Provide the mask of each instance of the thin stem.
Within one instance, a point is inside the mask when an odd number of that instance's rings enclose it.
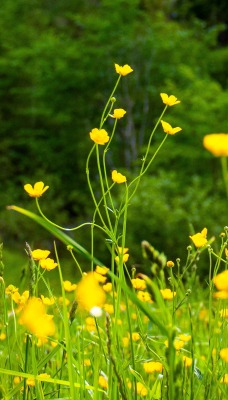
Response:
[[[108,113],[106,117],[105,115],[106,111],[113,96],[116,90],[118,85],[121,78],[121,75],[119,75],[117,79],[116,83],[113,90],[112,91],[106,104],[101,117],[100,124],[100,129],[101,129],[108,116]]]
[[[222,171],[225,187],[227,198],[228,200],[228,174],[227,161],[227,157],[224,156],[222,157],[221,158]]]

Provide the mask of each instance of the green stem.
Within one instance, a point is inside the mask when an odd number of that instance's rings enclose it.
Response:
[[[117,79],[116,83],[113,90],[112,89],[111,95],[110,95],[108,100],[103,111],[100,122],[100,129],[101,129],[108,116],[108,113],[106,117],[105,115],[106,111],[113,96],[116,90],[118,85],[121,78],[121,75],[119,75]]]
[[[222,171],[225,187],[227,198],[228,200],[228,174],[227,161],[227,157],[224,156],[222,157],[221,158]]]

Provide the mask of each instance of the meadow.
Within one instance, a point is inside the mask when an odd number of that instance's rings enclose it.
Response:
[[[118,170],[109,171],[106,165],[107,154],[118,135],[118,128],[122,118],[128,118],[128,110],[120,107],[118,100],[118,89],[124,79],[136,72],[127,64],[121,66],[115,63],[114,68],[117,78],[109,97],[101,113],[99,126],[92,128],[88,135],[91,142],[91,148],[85,160],[87,182],[94,208],[92,220],[70,228],[66,228],[55,223],[43,212],[40,197],[45,204],[45,192],[50,189],[43,175],[40,181],[24,184],[24,190],[38,208],[36,213],[15,205],[8,206],[8,212],[17,212],[35,226],[39,224],[53,235],[53,251],[26,243],[26,267],[20,281],[20,287],[7,272],[7,256],[2,245],[0,261],[1,308],[0,321],[0,399],[52,399],[173,400],[225,400],[228,395],[228,378],[227,367],[228,359],[227,326],[228,310],[227,306],[228,292],[228,226],[215,238],[213,232],[208,232],[203,220],[200,232],[185,233],[189,244],[186,250],[186,259],[168,260],[163,253],[156,251],[147,240],[142,243],[142,256],[150,266],[146,274],[131,263],[131,250],[128,246],[128,233],[132,229],[128,222],[128,212],[135,194],[141,191],[141,184],[166,141],[174,141],[178,135],[184,135],[183,128],[169,124],[169,112],[173,114],[171,121],[175,120],[175,110],[182,101],[173,94],[158,93],[158,99],[165,107],[151,131],[141,163],[139,173],[132,179]],[[228,155],[228,134],[210,134],[205,136],[202,146],[221,161],[225,197],[228,193],[227,159]],[[67,280],[56,241],[61,241],[66,247],[69,260],[74,263],[75,271]],[[90,248],[85,250],[69,233],[80,230],[89,226]],[[109,264],[103,265],[101,247],[109,252]],[[206,259],[207,273],[203,278],[200,272],[202,257]],[[97,232],[103,241],[98,253],[95,245]],[[106,130],[107,119],[112,121],[112,131]],[[83,264],[83,257],[90,265],[90,269],[85,271]],[[156,135],[156,147],[151,155],[151,146]],[[98,176],[99,190],[93,183]],[[215,239],[219,242],[219,248],[213,246]],[[92,160],[97,169],[91,168]],[[224,214],[224,226],[227,221]]]

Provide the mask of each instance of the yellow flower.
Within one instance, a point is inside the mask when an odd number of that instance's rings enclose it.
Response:
[[[213,297],[219,299],[224,299],[222,300],[228,299],[228,291],[226,290],[220,290],[222,291],[217,291],[219,292],[214,293]]]
[[[133,72],[133,70],[130,66],[126,64],[123,66],[121,66],[117,64],[115,64],[115,68],[116,72],[122,76],[125,76],[132,72]]]
[[[170,268],[174,267],[174,265],[175,265],[173,261],[167,261],[166,266]]]
[[[136,386],[137,392],[137,394],[143,397],[147,396],[148,392],[148,391],[144,385],[140,382],[137,382]]]
[[[45,259],[49,256],[50,252],[51,251],[45,250],[35,249],[37,250],[33,250],[32,252],[32,256],[34,260],[38,260]]]
[[[40,299],[34,297],[29,299],[22,311],[19,322],[20,324],[25,326],[29,331],[39,337],[44,337],[49,336],[54,334],[55,330],[55,326],[53,320],[53,316],[46,314],[45,307]]]
[[[207,228],[204,228],[201,232],[194,235],[193,236],[189,236],[190,238],[193,242],[196,247],[200,247],[199,248],[204,246],[207,242],[206,235],[207,237]]]
[[[178,132],[182,130],[182,128],[178,127],[173,128],[170,124],[162,120],[161,121],[161,122],[163,129],[165,133],[173,135]]]
[[[120,173],[116,171],[118,170],[113,170],[112,173],[112,178],[113,182],[120,184],[126,182],[126,176],[125,176]]]
[[[84,359],[84,366],[91,366],[91,362],[90,359]]]
[[[92,317],[87,317],[86,320],[86,330],[90,332],[94,332],[96,329],[95,319]]]
[[[166,93],[160,93],[160,95],[162,99],[163,103],[169,106],[172,106],[180,103],[180,101],[173,95],[168,96]]]
[[[227,259],[228,257],[228,249],[226,247],[225,249],[225,255]]]
[[[121,109],[114,109],[113,111],[113,115],[110,114],[110,117],[117,119],[121,119],[126,113],[126,111],[125,110],[120,108]]]
[[[110,269],[104,266],[101,266],[103,267],[97,265],[95,271],[97,273],[101,275],[106,275],[108,272],[109,270]]]
[[[45,297],[42,295],[41,294],[41,299],[44,305],[49,306],[54,304],[55,303],[55,299],[53,297],[51,298]]]
[[[223,156],[228,157],[228,134],[223,133],[215,134],[210,134],[205,136],[203,140],[203,143],[204,147],[214,155],[218,157],[221,156]]]
[[[150,294],[148,292],[144,292],[140,290],[139,290],[137,294],[137,297],[143,302],[153,303],[152,302],[152,300]]]
[[[112,290],[112,284],[113,283],[109,282],[103,285],[103,287],[104,291],[107,292],[111,292]]]
[[[34,387],[35,387],[35,382],[34,378],[28,378],[26,381],[27,386]]]
[[[55,260],[48,258],[44,259],[42,259],[40,260],[40,264],[39,264],[41,268],[46,270],[48,271],[52,270],[57,267],[58,264],[53,261]]]
[[[49,188],[49,186],[45,186],[44,188],[44,183],[42,182],[36,182],[33,188],[31,184],[26,184],[24,185],[24,189],[28,194],[31,197],[37,198],[42,196],[45,191]]]
[[[176,296],[176,292],[172,292],[169,288],[167,289],[161,289],[160,291],[162,295],[163,299],[168,300],[172,300],[174,296],[175,297]]]
[[[123,254],[122,257],[123,263],[127,262],[129,258],[129,254]],[[118,264],[120,260],[120,258],[121,257],[117,256],[116,255],[115,260]]]
[[[134,289],[142,290],[146,289],[146,283],[143,279],[135,278],[136,279],[131,279],[131,282]]]
[[[95,142],[96,144],[103,145],[109,141],[109,137],[107,131],[104,129],[99,129],[95,128],[90,132],[90,136],[91,140]]]
[[[41,379],[42,381],[42,378],[50,378],[50,375],[46,373],[42,373],[38,375]]]
[[[19,376],[15,376],[13,380],[13,382],[16,386],[17,385],[21,382],[21,378]]]
[[[129,250],[129,248],[123,248],[118,246],[118,252],[121,254],[126,254]]]
[[[220,310],[219,313],[221,318],[228,318],[228,308],[227,308]]]
[[[102,375],[100,375],[98,379],[98,383],[102,388],[107,389],[108,387],[108,382],[107,378],[106,378]]]
[[[221,359],[228,363],[228,348],[224,348],[220,350],[220,355]]]
[[[0,340],[3,341],[6,339],[6,335],[3,331],[0,335]]]
[[[12,298],[15,303],[21,306],[23,306],[27,301],[29,297],[29,291],[27,290],[23,292],[21,296],[19,293],[20,292],[15,292],[12,294]]]
[[[192,358],[186,357],[188,356],[183,356],[182,359],[184,363],[185,368],[186,367],[190,367],[191,366],[193,361]]]
[[[125,347],[125,348],[129,346],[129,341],[130,341],[129,337],[123,337],[122,340],[123,347]]]
[[[136,341],[140,340],[140,336],[138,332],[133,332],[132,335],[132,340],[135,341]]]
[[[104,304],[104,310],[109,314],[114,314],[114,309],[113,304],[106,304],[108,303]]]
[[[5,292],[7,295],[11,295],[12,297],[12,293],[13,295],[16,291],[17,293],[19,289],[14,286],[14,285],[11,284],[7,286],[5,290]]]
[[[94,307],[101,307],[105,304],[106,295],[104,291],[100,285],[95,277],[93,272],[89,272],[88,274],[84,275],[80,282],[78,284],[76,290],[76,300],[80,308],[90,312]]]
[[[94,276],[99,283],[105,283],[107,281],[107,277],[98,273],[95,271],[94,274]]]
[[[213,278],[213,281],[217,289],[221,291],[228,291],[228,270],[226,270],[217,275]]]
[[[173,343],[174,347],[176,350],[180,350],[185,344],[185,342],[176,338]]]
[[[183,334],[181,334],[177,337],[182,341],[187,342],[191,340],[191,335]]]
[[[163,369],[163,365],[159,362],[152,361],[148,362],[143,363],[143,367],[146,373],[151,374],[149,373],[157,372],[161,373]]]
[[[67,280],[63,282],[64,288],[65,291],[70,292],[75,290],[77,286],[76,284],[72,284],[69,280]]]
[[[227,373],[220,379],[220,383],[223,383],[228,384],[228,373]]]

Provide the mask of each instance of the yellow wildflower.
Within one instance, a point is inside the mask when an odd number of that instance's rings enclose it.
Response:
[[[98,273],[95,271],[94,274],[94,276],[99,283],[105,283],[107,279],[107,277]]]
[[[213,297],[219,299],[224,299],[222,300],[228,299],[228,291],[226,290],[223,290],[219,291],[213,294]]]
[[[77,286],[76,284],[72,284],[69,280],[67,280],[63,282],[64,288],[65,291],[70,292],[75,290]]]
[[[27,290],[23,292],[21,296],[19,293],[20,292],[17,292],[13,293],[12,298],[15,303],[21,306],[23,306],[27,301],[29,297],[29,291]]]
[[[4,341],[6,339],[6,335],[3,331],[0,335],[0,341]]]
[[[227,259],[228,257],[228,249],[226,247],[225,249],[225,255]]]
[[[161,121],[161,122],[164,132],[168,134],[173,135],[178,132],[182,130],[182,128],[178,127],[173,128],[170,124],[162,120]]]
[[[126,254],[129,250],[129,248],[123,248],[119,246],[118,247],[118,252],[121,254]]]
[[[136,386],[137,392],[137,394],[143,397],[147,396],[148,392],[148,391],[144,385],[140,382],[137,382]]]
[[[20,324],[25,326],[29,331],[39,337],[44,337],[49,336],[54,334],[55,330],[55,326],[53,320],[53,316],[46,314],[44,305],[40,299],[34,297],[29,299],[22,311],[19,322]]]
[[[173,261],[167,261],[166,266],[170,268],[174,267],[174,265],[175,265]]]
[[[45,379],[46,378],[50,378],[50,374],[44,373],[42,373],[38,375],[39,377],[39,379],[40,377],[42,381],[43,377]]]
[[[16,292],[18,292],[19,289],[14,286],[14,285],[11,284],[7,286],[5,290],[5,292],[7,295],[11,295]]]
[[[90,132],[90,136],[91,140],[95,142],[96,144],[103,145],[109,141],[109,137],[107,131],[104,129],[99,129],[95,128]]]
[[[114,308],[113,304],[109,304],[108,303],[104,304],[104,310],[109,314],[114,314]]]
[[[57,267],[58,264],[54,262],[54,260],[50,258],[45,258],[47,259],[42,259],[40,260],[40,264],[39,264],[41,268],[46,270],[48,271],[52,270]]]
[[[116,72],[122,76],[125,76],[134,71],[133,70],[128,64],[126,64],[123,66],[121,66],[117,64],[115,64],[115,68]]]
[[[93,307],[102,307],[105,302],[106,296],[104,291],[99,284],[94,276],[94,272],[89,272],[89,273],[83,276],[83,277],[77,286],[76,291],[76,300],[79,306],[79,308],[86,310],[90,312]]]
[[[149,374],[154,372],[158,372],[161,373],[163,369],[163,365],[159,362],[153,361],[149,361],[151,362],[147,362],[143,363],[143,367],[145,372]]]
[[[59,304],[62,305],[64,304],[64,299],[61,295],[58,299]],[[65,298],[65,304],[67,307],[70,303],[69,299]]]
[[[223,383],[228,384],[228,373],[227,373],[220,379],[220,383]]]
[[[86,321],[86,327],[85,325],[86,330],[90,332],[94,332],[96,329],[95,319],[92,317],[87,317],[85,321]]]
[[[104,266],[101,266],[103,267],[97,265],[95,271],[97,273],[101,275],[106,275],[108,272],[109,270],[110,269]]]
[[[228,270],[226,270],[216,275],[213,279],[213,281],[215,285],[218,290],[223,290],[228,291]]]
[[[130,341],[129,337],[123,337],[122,340],[123,347],[125,347],[125,348],[129,346],[129,341]]]
[[[13,383],[16,385],[17,385],[21,382],[21,378],[19,376],[15,376],[13,379]]]
[[[103,290],[106,292],[111,292],[112,290],[112,283],[110,282],[107,283],[103,285]]]
[[[178,340],[180,339],[176,338],[173,343],[175,349],[178,350],[180,350],[183,346],[184,348],[185,342],[182,340]]]
[[[173,95],[168,96],[166,93],[160,93],[160,95],[162,99],[163,103],[169,106],[172,106],[180,103],[180,101]]]
[[[44,188],[44,183],[42,182],[36,182],[33,188],[31,184],[26,184],[24,185],[24,189],[28,194],[31,197],[37,198],[42,196],[45,191],[48,190],[49,186],[45,186]]]
[[[35,387],[35,382],[34,378],[28,378],[26,381],[27,386],[34,387]]]
[[[140,340],[140,334],[137,332],[133,332],[132,335],[132,340],[135,341],[136,341]]]
[[[100,375],[98,379],[98,383],[102,388],[107,389],[108,387],[108,382],[107,378],[106,378],[102,375]]]
[[[84,359],[84,366],[91,366],[91,362],[90,359]]]
[[[146,283],[143,279],[135,278],[136,279],[131,279],[131,282],[134,289],[142,290],[146,289]]]
[[[41,294],[41,299],[44,305],[49,306],[54,304],[55,303],[55,299],[53,297],[49,298],[50,297],[45,297],[42,295]]]
[[[193,361],[192,358],[186,357],[188,356],[183,356],[182,359],[184,363],[185,368],[186,367],[190,367],[191,366]]]
[[[113,182],[120,184],[126,182],[127,178],[126,180],[126,176],[125,176],[120,173],[116,171],[118,170],[113,170],[112,173],[112,178]]]
[[[165,289],[161,289],[160,291],[163,298],[163,299],[168,300],[172,300],[174,296],[175,297],[176,296],[176,292],[172,292],[169,288]]]
[[[182,341],[187,342],[191,340],[191,335],[183,334],[181,334],[177,337]]]
[[[125,253],[127,254],[123,254],[122,257],[122,259],[123,263],[127,262],[129,258],[129,254]],[[119,263],[121,258],[118,256],[116,256],[115,259],[116,262]]]
[[[199,248],[204,246],[207,242],[206,235],[207,237],[207,228],[205,228],[199,233],[194,234],[196,235],[190,236],[189,236],[190,238],[193,242],[196,247],[200,247]]]
[[[125,110],[120,108],[121,109],[114,109],[113,111],[113,115],[110,114],[110,117],[117,119],[121,119],[126,113],[126,111]]]
[[[220,355],[221,359],[227,363],[228,363],[228,348],[224,348],[220,350]]]
[[[45,250],[35,249],[37,250],[33,250],[32,252],[32,256],[34,260],[38,260],[45,259],[49,256],[50,252],[51,251]]]
[[[214,155],[218,157],[221,156],[223,156],[228,157],[228,134],[222,133],[218,133],[220,134],[210,134],[205,136],[203,140],[203,143],[204,147]]]
[[[146,292],[139,290],[137,294],[137,297],[143,302],[153,303],[152,302],[152,300],[150,294],[147,292]]]

